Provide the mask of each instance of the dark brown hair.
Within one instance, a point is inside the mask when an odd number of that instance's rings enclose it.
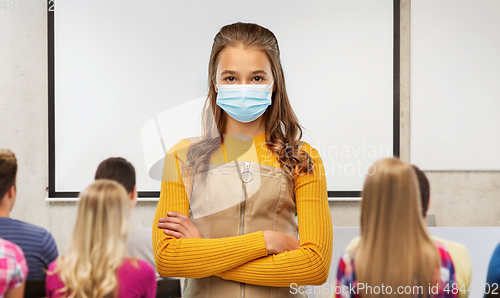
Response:
[[[220,52],[227,47],[235,47],[252,48],[260,50],[266,54],[270,62],[273,77],[276,88],[272,95],[272,102],[263,115],[267,148],[276,155],[287,177],[294,181],[294,171],[300,174],[311,172],[313,168],[312,159],[304,150],[298,150],[298,143],[302,136],[302,129],[288,99],[283,71],[280,58],[280,52],[277,39],[271,31],[257,24],[239,22],[222,27],[215,37],[211,51],[208,69],[208,94],[204,107],[204,112],[202,116],[202,140],[190,146],[187,155],[187,159],[183,166],[183,171],[187,171],[190,175],[208,170],[210,162],[210,155],[223,143],[222,136],[226,127],[226,115],[216,103],[217,93],[215,89],[218,58]]]
[[[418,179],[421,197],[423,216],[426,217],[427,210],[428,208],[430,196],[430,185],[428,180],[426,176],[423,171],[420,170],[417,166],[413,165],[412,165]]]
[[[17,166],[17,160],[14,153],[10,150],[0,149],[0,201],[11,187],[16,184]]]
[[[100,163],[97,170],[95,175],[95,179],[108,179],[113,180],[118,182],[124,186],[128,193],[132,192],[133,189],[136,184],[136,176],[135,169],[132,164],[125,159],[120,157],[113,157],[107,159]]]

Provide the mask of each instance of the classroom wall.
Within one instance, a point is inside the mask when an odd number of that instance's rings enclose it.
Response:
[[[431,186],[431,200],[429,214],[434,214],[436,218],[436,226],[441,227],[468,227],[489,226],[493,227],[500,226],[500,172],[486,171],[456,171],[452,172],[442,171],[425,171]],[[400,9],[401,13],[400,24],[400,158],[408,162],[410,158],[410,57],[411,24],[410,0],[401,0]],[[339,227],[359,226],[359,202],[335,202],[330,204],[334,226]]]
[[[67,249],[76,216],[76,203],[48,203],[43,200],[47,196],[48,176],[48,114],[47,91],[47,23],[46,13],[39,11],[0,10],[0,109],[0,147],[12,149],[17,155],[19,167],[17,184],[18,188],[18,199],[11,217],[45,227],[52,232],[60,249],[64,253]],[[500,226],[500,172],[427,172],[430,181],[432,198],[430,214],[435,214],[438,227],[467,226]],[[401,159],[409,161],[410,117],[410,17],[409,0],[401,0]],[[335,227],[359,227],[359,202],[330,202],[333,223]],[[134,223],[150,227],[157,203],[139,202],[133,213]]]

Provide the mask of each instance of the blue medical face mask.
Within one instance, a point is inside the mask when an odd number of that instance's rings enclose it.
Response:
[[[271,103],[272,86],[274,82],[269,85],[246,84],[234,85],[217,85],[218,94],[217,95],[216,104],[237,121],[245,123],[253,121],[260,117]]]

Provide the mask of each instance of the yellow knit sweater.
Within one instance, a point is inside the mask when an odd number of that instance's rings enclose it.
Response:
[[[191,143],[189,139],[184,139],[172,147],[166,155],[160,197],[153,224],[153,246],[156,268],[161,276],[170,277],[200,278],[215,275],[228,280],[264,286],[289,287],[292,282],[298,285],[320,285],[327,281],[330,266],[333,246],[333,233],[331,217],[328,204],[326,178],[322,161],[317,150],[305,142],[302,148],[312,157],[314,165],[314,173],[297,176],[294,187],[300,242],[299,249],[275,255],[268,255],[262,231],[231,237],[215,239],[201,239],[197,238],[179,239],[166,235],[158,226],[159,218],[166,217],[168,211],[179,212],[189,216],[189,202],[184,185],[181,179],[181,164],[186,160],[188,147]],[[278,160],[265,145],[265,131],[246,142],[228,134],[225,135],[224,144],[211,155],[210,164],[216,164],[233,161],[251,161],[274,167],[280,167]],[[251,144],[250,149],[244,144]]]

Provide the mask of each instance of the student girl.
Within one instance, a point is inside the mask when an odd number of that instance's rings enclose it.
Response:
[[[374,297],[457,297],[458,293],[453,263],[444,245],[432,241],[426,228],[422,210],[418,180],[412,166],[395,158],[388,158],[376,162],[366,178],[362,193],[361,212],[361,239],[358,245],[350,251],[344,253],[339,264],[334,297],[368,298]],[[351,286],[356,290],[350,291]]]
[[[66,256],[60,257],[49,265],[46,281],[46,291],[47,297],[90,297],[94,298],[109,297],[156,297],[156,278],[154,269],[144,261],[126,257],[126,244],[128,231],[130,227],[129,214],[130,199],[124,187],[115,181],[104,179],[97,180],[81,193],[77,217],[69,252]]]
[[[11,298],[20,298],[24,297],[24,292],[28,269],[27,263],[22,249],[14,243],[0,238],[0,297]]]
[[[258,25],[249,23],[236,23],[222,27],[215,37],[209,63],[208,94],[202,121],[202,137],[184,139],[170,149],[165,159],[160,199],[153,224],[153,246],[158,273],[163,276],[186,277],[182,297],[306,297],[298,294],[293,295],[290,287],[302,285],[321,285],[327,281],[332,252],[332,225],[327,196],[326,178],[322,161],[317,150],[301,140],[302,131],[288,98],[277,39],[271,31]]]

